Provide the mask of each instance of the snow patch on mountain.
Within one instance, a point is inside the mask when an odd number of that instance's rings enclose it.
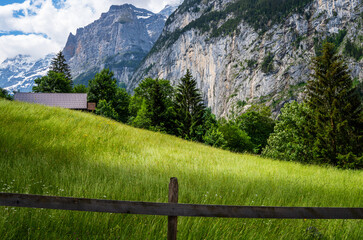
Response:
[[[46,75],[49,69],[51,61],[55,54],[49,54],[43,58],[39,59],[35,59],[28,55],[17,55],[16,57],[7,59],[2,63],[0,65],[0,87],[5,89],[12,93],[15,91],[26,92],[31,92],[35,79]]]

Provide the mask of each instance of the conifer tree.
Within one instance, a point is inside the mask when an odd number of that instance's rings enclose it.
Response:
[[[203,122],[203,116],[205,109],[201,95],[197,87],[196,80],[192,76],[189,70],[187,70],[187,73],[181,78],[180,83],[177,88],[176,94],[176,98],[175,109],[179,134],[184,138],[196,140],[200,141],[203,139],[198,139],[196,132],[198,127],[202,126]]]
[[[131,99],[129,108],[131,117],[131,121],[134,126],[138,126],[142,125],[140,121],[146,121],[147,125],[143,125],[143,128],[148,125],[147,129],[166,132],[170,134],[175,134],[175,115],[173,110],[174,88],[170,84],[169,80],[159,79],[145,78],[134,91],[135,93]],[[145,111],[140,111],[144,103]],[[139,116],[139,114],[143,114],[143,117]]]
[[[71,76],[69,67],[66,62],[64,56],[61,51],[52,59],[51,65],[47,74],[47,75],[40,78],[35,79],[36,86],[33,87],[33,92],[52,93],[68,93],[72,92],[73,82]]]
[[[362,167],[362,119],[361,102],[356,88],[353,89],[352,80],[348,72],[348,66],[342,61],[341,56],[336,54],[334,44],[328,43],[323,44],[322,56],[318,56],[313,59],[313,69],[312,80],[308,82],[307,89],[307,104],[311,111],[312,126],[310,134],[313,135],[314,143],[312,144],[313,148],[314,158],[320,162],[335,165],[346,168]]]
[[[51,71],[64,74],[68,80],[72,80],[72,79],[69,66],[66,62],[66,60],[61,50],[52,60],[50,68],[50,72]]]
[[[160,124],[165,122],[164,116],[164,112],[166,112],[166,108],[165,104],[163,100],[163,95],[159,81],[159,79],[156,79],[154,84],[153,85],[151,93],[151,103],[150,107],[152,125],[155,126],[160,126]]]

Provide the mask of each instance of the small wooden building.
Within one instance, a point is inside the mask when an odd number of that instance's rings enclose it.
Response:
[[[84,110],[93,111],[96,107],[96,103],[87,103],[87,94],[85,93],[14,93],[14,100],[17,101],[32,103],[41,104],[48,106],[67,108],[67,109]]]

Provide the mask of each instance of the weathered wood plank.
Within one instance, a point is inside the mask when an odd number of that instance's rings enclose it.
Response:
[[[177,178],[171,178],[170,181],[169,185],[169,189],[168,202],[171,203],[178,203],[178,182]],[[174,216],[168,216],[168,235],[167,239],[170,240],[176,240],[177,238],[177,215],[172,215]]]
[[[66,210],[101,212],[150,215],[175,216],[202,217],[244,218],[276,218],[299,219],[363,219],[363,208],[326,208],[304,207],[272,207],[240,206],[210,205],[187,204],[167,203],[136,202],[124,201],[102,200],[78,198],[59,197],[5,193],[0,193],[0,206],[24,207]]]

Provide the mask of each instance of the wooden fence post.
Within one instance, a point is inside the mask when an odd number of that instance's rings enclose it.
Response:
[[[173,177],[174,178],[170,178],[169,189],[168,202],[171,203],[178,203],[178,182],[177,178]],[[176,240],[177,238],[177,216],[168,216],[168,240]]]

